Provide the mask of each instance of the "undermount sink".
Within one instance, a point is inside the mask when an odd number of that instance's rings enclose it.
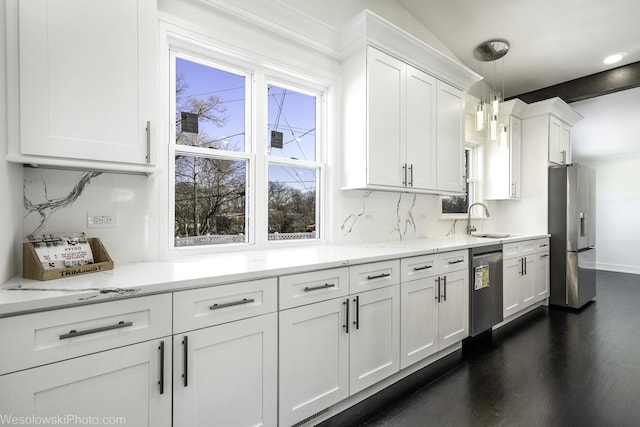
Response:
[[[472,237],[488,238],[495,239],[499,239],[506,238],[510,236],[509,234],[491,233],[486,233],[482,234],[473,234]]]

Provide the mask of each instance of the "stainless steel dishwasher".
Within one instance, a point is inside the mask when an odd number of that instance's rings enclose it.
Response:
[[[470,277],[469,284],[470,319],[469,336],[474,337],[503,321],[503,276],[502,253],[502,244],[470,248]]]

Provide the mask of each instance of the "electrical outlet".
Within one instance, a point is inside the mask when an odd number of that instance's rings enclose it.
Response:
[[[118,226],[118,216],[117,212],[88,212],[87,217],[87,228],[114,228]]]

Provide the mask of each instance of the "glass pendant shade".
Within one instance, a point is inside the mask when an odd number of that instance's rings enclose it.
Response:
[[[492,95],[492,114],[497,115],[499,114],[500,92],[494,92]]]
[[[490,121],[490,129],[489,127],[490,135],[490,139],[494,142],[497,138],[497,115],[493,114]]]
[[[485,126],[484,124],[485,122],[485,102],[483,101],[479,101],[477,105],[476,112],[476,131],[480,131],[484,130]]]
[[[506,146],[507,142],[507,135],[508,137],[507,130],[508,132],[507,127],[506,125],[501,125],[500,127],[499,144],[505,146]]]

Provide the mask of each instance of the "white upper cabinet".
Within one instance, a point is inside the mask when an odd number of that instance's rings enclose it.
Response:
[[[556,164],[567,164],[571,163],[571,128],[556,117],[550,115],[549,120],[549,162]]]
[[[345,105],[345,183],[347,188],[367,188],[387,190],[399,189],[418,192],[462,192],[464,188],[463,163],[465,93],[390,55],[368,45],[364,56],[360,53],[344,62],[346,84]],[[366,69],[365,78],[359,75]],[[363,89],[357,87],[364,83]]]
[[[437,88],[437,120],[436,124],[437,132],[437,187],[438,191],[461,193],[465,191],[465,177],[463,171],[464,127],[465,99],[463,92],[443,82],[438,81]]]
[[[528,104],[523,114],[523,144],[535,144],[548,149],[548,163],[555,164],[571,164],[571,129],[583,117],[558,97],[546,100]]]
[[[465,91],[481,78],[463,65],[453,60],[366,10],[346,26],[341,35],[344,107],[343,112],[343,189],[365,189],[427,193],[462,193],[464,189],[463,167]]]
[[[9,160],[56,166],[94,164],[94,168],[139,171],[151,170],[155,159],[154,147],[156,119],[155,115],[157,84],[156,71],[157,19],[155,0],[113,0],[89,3],[82,0],[14,1],[8,6],[9,18],[8,42],[18,44],[9,48],[9,58],[15,61],[9,70],[9,81],[19,88],[9,95],[19,114],[10,117],[12,142]]]
[[[406,130],[404,124],[406,120],[406,64],[373,48],[367,48],[367,104],[368,125],[366,131],[368,138],[368,151],[367,182],[374,185],[398,186],[405,185],[405,173],[406,157],[405,140]]]
[[[519,199],[521,191],[521,162],[522,140],[522,123],[520,116],[526,105],[523,101],[515,99],[501,104],[501,123],[507,126],[507,136],[506,141],[497,140],[493,141],[487,140],[485,147],[485,199],[490,200]]]

